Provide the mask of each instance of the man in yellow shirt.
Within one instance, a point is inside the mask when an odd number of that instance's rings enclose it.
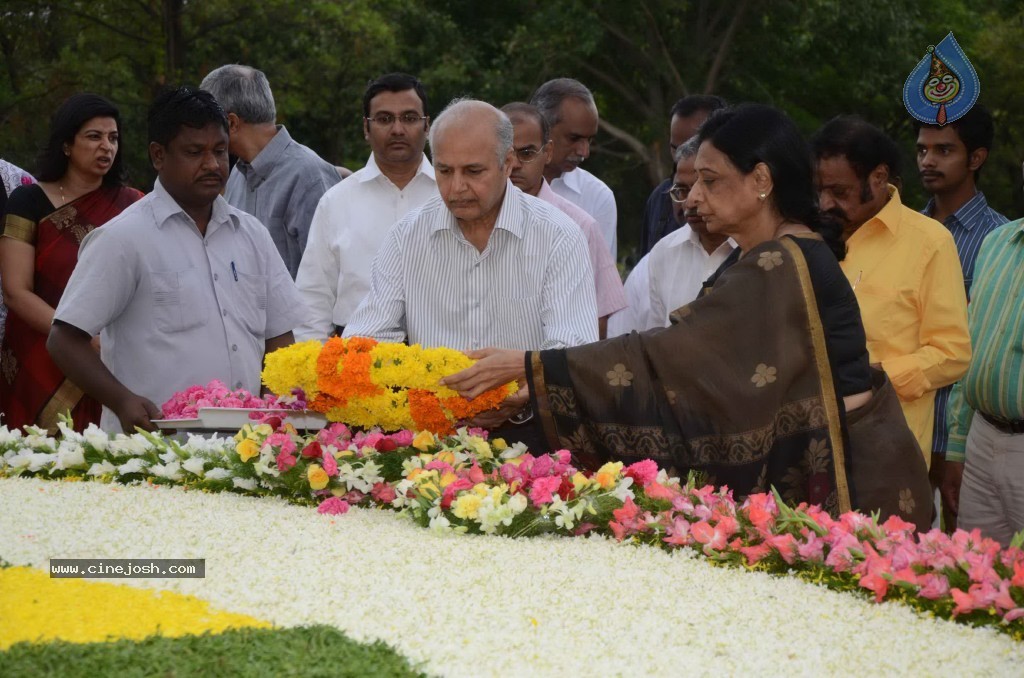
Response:
[[[861,310],[871,362],[880,363],[895,387],[908,423],[920,445],[927,462],[931,459],[935,390],[958,380],[966,371],[971,355],[963,275],[954,239],[940,223],[901,204],[898,190],[891,184],[900,174],[898,148],[884,133],[858,117],[841,116],[829,121],[811,139],[817,161],[817,177],[821,209],[842,222],[848,253],[841,266],[854,289]]]

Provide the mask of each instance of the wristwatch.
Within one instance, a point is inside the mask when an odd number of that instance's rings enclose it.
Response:
[[[509,422],[515,425],[520,425],[524,424],[532,419],[534,415],[532,405],[528,403],[519,411],[509,418]]]

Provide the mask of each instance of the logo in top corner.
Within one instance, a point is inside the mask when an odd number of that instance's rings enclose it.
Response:
[[[975,105],[980,93],[980,82],[976,72],[962,49],[951,32],[935,46],[929,46],[926,54],[915,67],[906,80],[903,93],[904,106],[914,118],[926,124],[944,125],[962,117]]]

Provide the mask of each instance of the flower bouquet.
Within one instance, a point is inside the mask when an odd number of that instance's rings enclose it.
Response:
[[[456,422],[497,407],[518,389],[514,381],[469,400],[439,383],[441,379],[471,366],[475,362],[461,352],[446,348],[426,348],[390,343],[379,343],[372,339],[357,337],[346,339],[334,337],[323,344],[315,340],[291,345],[267,355],[262,377],[265,386],[278,393],[299,389],[307,395],[310,410],[325,414],[328,420],[364,428],[379,427],[387,432],[405,429],[427,430],[439,434],[454,433]]]

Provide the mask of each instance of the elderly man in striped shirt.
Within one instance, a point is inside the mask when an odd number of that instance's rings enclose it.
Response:
[[[370,291],[345,328],[344,336],[369,336],[381,340],[472,350],[490,346],[528,350],[574,346],[599,339],[594,282],[585,236],[572,219],[552,205],[515,189],[509,179],[513,164],[513,127],[507,115],[485,102],[465,99],[453,101],[436,119],[429,135],[439,195],[408,215],[394,227],[373,262]],[[502,409],[474,423],[493,428],[526,405],[525,390],[508,401]]]

